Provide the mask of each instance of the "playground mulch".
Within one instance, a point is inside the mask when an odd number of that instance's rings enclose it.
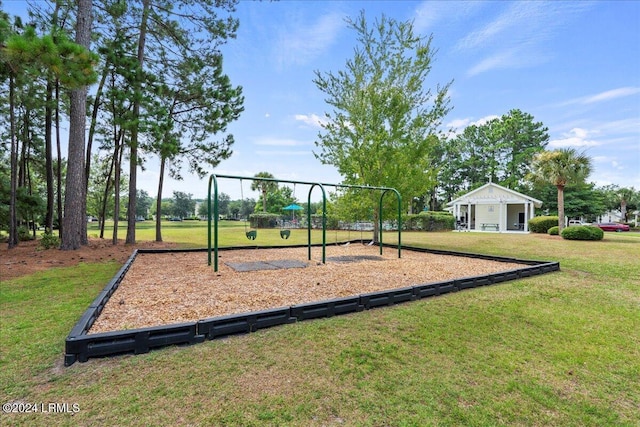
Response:
[[[146,327],[185,322],[232,314],[244,313],[350,296],[470,276],[484,275],[518,268],[522,265],[473,258],[431,254],[402,250],[402,258],[397,258],[397,250],[385,248],[381,257],[378,247],[353,244],[347,246],[331,245],[326,248],[327,263],[321,264],[321,248],[312,248],[312,260],[307,259],[307,248],[248,249],[219,252],[219,272],[214,272],[212,266],[207,266],[207,252],[142,253],[138,255],[116,291],[89,332],[94,333]],[[244,271],[234,270],[233,265],[255,266]],[[275,266],[261,269],[260,264]]]

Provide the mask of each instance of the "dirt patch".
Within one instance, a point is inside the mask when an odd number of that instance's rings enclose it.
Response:
[[[56,249],[43,250],[36,241],[20,242],[17,247],[9,250],[6,243],[0,245],[0,280],[10,280],[54,267],[64,267],[75,266],[82,262],[87,263],[114,261],[123,264],[136,248],[175,248],[177,244],[160,242],[139,242],[134,245],[125,245],[123,241],[119,241],[117,245],[113,245],[111,240],[97,239],[89,239],[89,245],[74,251],[63,251]]]

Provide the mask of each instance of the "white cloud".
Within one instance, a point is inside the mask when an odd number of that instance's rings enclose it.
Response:
[[[315,114],[306,115],[302,114],[296,114],[294,117],[296,121],[300,121],[312,127],[321,128],[324,123],[325,125],[326,120]]]
[[[524,43],[537,43],[547,40],[555,35],[555,33],[562,30],[568,18],[584,10],[589,5],[568,3],[539,1],[535,2],[505,2],[506,8],[497,17],[480,28],[469,33],[456,43],[456,49],[466,51],[485,48],[502,47],[516,47]]]
[[[625,187],[629,187],[640,188],[640,172],[634,171],[630,171],[629,169],[617,168],[610,168],[609,165],[601,165],[601,167],[596,167],[594,173],[590,176],[589,180],[594,182],[599,186],[603,186],[613,184]]]
[[[640,93],[640,87],[623,87],[609,90],[592,95],[579,97],[567,100],[557,105],[558,107],[562,107],[570,105],[580,104],[584,105],[597,103],[634,95]]]
[[[589,139],[590,134],[595,133],[581,128],[574,128],[563,134],[563,138],[551,140],[548,145],[552,148],[561,148],[574,147],[578,148],[583,147],[592,147],[601,145],[601,143],[592,139]]]
[[[445,124],[445,127],[449,128],[458,129],[462,129],[466,127],[470,123],[471,119],[467,118],[463,118],[465,119],[455,119],[450,122]]]
[[[640,136],[640,117],[632,117],[634,118],[623,119],[607,122],[602,124],[598,126],[598,129],[604,132],[615,134],[628,134],[635,135],[636,137]]]
[[[302,65],[310,62],[327,51],[335,42],[341,29],[345,27],[344,15],[340,13],[334,12],[319,17],[315,23],[310,24],[297,21],[294,29],[289,25],[280,25],[278,41],[275,47],[277,62],[284,67],[294,65]]]
[[[481,126],[494,119],[500,118],[496,115],[489,115],[478,119],[474,121],[470,118],[455,119],[445,124],[445,128],[452,131],[447,134],[448,137],[454,137],[462,133],[466,127],[474,125],[477,126]]]
[[[530,67],[544,63],[550,58],[550,55],[540,52],[535,52],[534,47],[528,48],[524,44],[500,51],[487,57],[472,67],[467,71],[467,75],[471,77],[482,73],[488,71],[496,69],[514,69]]]
[[[472,125],[480,126],[485,124],[492,120],[497,119],[500,117],[496,115],[489,115],[484,117],[483,117],[475,121],[470,123]]]
[[[607,101],[618,98],[623,97],[634,95],[640,93],[640,87],[624,87],[622,88],[614,89],[584,98],[582,101],[583,104],[588,104],[600,102]]]
[[[270,118],[270,113],[265,113],[265,118]]]
[[[500,5],[506,5],[505,9],[494,19],[460,39],[454,49],[469,54],[479,53],[483,58],[467,72],[471,76],[495,69],[530,67],[544,63],[553,58],[553,48],[548,43],[558,33],[563,31],[568,20],[573,19],[583,10],[591,5],[587,2],[516,2],[494,3]]]
[[[436,1],[428,0],[419,4],[414,13],[413,22],[414,20],[414,30],[418,33],[425,33],[430,31],[432,27],[440,21],[445,20],[449,23],[453,20],[462,21],[474,13],[479,9],[484,6],[484,3],[476,1],[458,1],[454,2],[450,1]]]
[[[480,118],[474,121],[470,118],[455,119],[444,125],[449,128],[463,129],[464,128],[472,125],[479,126],[483,125],[492,120],[500,117],[496,115],[489,115]]]

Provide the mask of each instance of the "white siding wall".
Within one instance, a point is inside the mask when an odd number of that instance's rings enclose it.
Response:
[[[476,205],[476,229],[482,230],[482,224],[500,224],[500,203],[495,204],[484,204]]]

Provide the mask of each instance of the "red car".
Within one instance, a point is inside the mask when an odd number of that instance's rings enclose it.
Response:
[[[600,228],[604,231],[613,231],[618,232],[627,231],[631,230],[629,226],[625,224],[615,223],[599,223],[594,225]]]

